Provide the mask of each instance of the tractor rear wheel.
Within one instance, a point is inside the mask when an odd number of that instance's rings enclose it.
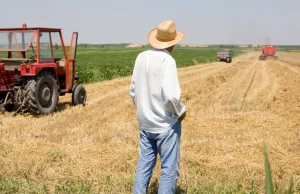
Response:
[[[78,85],[73,89],[72,96],[72,103],[74,106],[78,105],[82,104],[81,105],[85,106],[87,96],[86,94],[86,90],[83,85]]]
[[[51,74],[46,73],[39,76],[40,77],[36,80],[30,80],[25,87],[25,95],[27,108],[31,113],[36,114],[49,114],[53,112],[54,112],[58,102],[58,87],[56,81]]]

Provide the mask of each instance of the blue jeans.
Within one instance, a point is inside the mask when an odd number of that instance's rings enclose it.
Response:
[[[162,173],[160,177],[160,182],[158,192],[158,194],[175,194],[177,179],[179,178],[179,174],[178,167],[179,169],[180,149],[181,123],[177,122],[171,129],[166,132],[158,134],[151,133],[140,130],[140,141],[139,156],[140,156],[136,173],[134,185],[134,194],[145,194],[149,185],[150,180],[152,176],[152,171],[156,163],[158,153],[160,156]]]

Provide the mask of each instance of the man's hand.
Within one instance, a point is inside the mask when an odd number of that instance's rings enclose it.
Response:
[[[185,112],[178,118],[178,122],[180,122],[180,123],[184,120],[186,116],[186,112]]]

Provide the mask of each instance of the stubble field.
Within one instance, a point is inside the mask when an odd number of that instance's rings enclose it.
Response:
[[[295,180],[300,178],[300,66],[299,54],[291,53],[280,53],[278,62],[274,60],[258,61],[259,52],[251,52],[235,58],[231,64],[217,62],[198,65],[179,69],[179,79],[182,90],[182,98],[187,107],[187,118],[183,122],[183,129],[181,141],[181,150],[180,177],[178,183],[178,193],[263,193],[265,184],[263,145],[267,145],[273,176],[273,184],[279,193],[287,189],[291,177]],[[129,93],[130,76],[86,85],[88,96],[87,107],[71,107],[69,103],[72,96],[68,95],[60,98],[60,104],[55,114],[37,118],[29,115],[20,115],[13,117],[8,113],[0,114],[0,191],[15,193],[131,193],[138,157],[139,132],[134,109]],[[160,168],[158,162],[154,172],[149,192],[154,194],[158,183]],[[300,184],[294,186],[296,191],[300,193]]]

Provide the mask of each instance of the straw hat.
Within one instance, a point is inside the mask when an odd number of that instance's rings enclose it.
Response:
[[[148,41],[150,45],[154,48],[159,49],[164,49],[172,46],[180,42],[184,37],[184,33],[179,31],[176,31],[176,26],[174,22],[169,20],[167,20],[159,25],[158,28],[156,28],[150,31],[148,38]]]

